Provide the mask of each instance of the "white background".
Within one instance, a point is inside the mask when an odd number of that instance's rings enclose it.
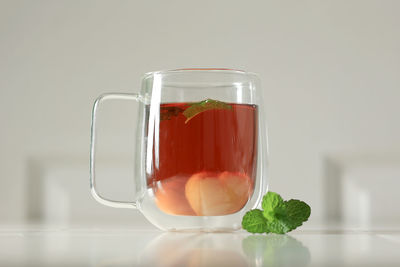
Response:
[[[149,71],[187,67],[224,67],[242,69],[258,73],[262,79],[269,130],[270,150],[270,189],[279,193],[285,198],[300,198],[312,206],[311,223],[339,220],[365,226],[400,225],[399,197],[396,188],[400,188],[400,1],[42,1],[0,1],[0,223],[21,224],[31,220],[96,224],[106,222],[147,224],[142,216],[133,210],[117,210],[100,206],[89,195],[88,174],[90,115],[94,99],[103,92],[138,92],[142,74]],[[133,113],[114,104],[112,115],[119,116],[119,120],[110,119],[103,135],[105,164],[104,183],[115,197],[129,198],[131,185],[129,157],[133,141],[129,131],[123,127],[134,120]]]

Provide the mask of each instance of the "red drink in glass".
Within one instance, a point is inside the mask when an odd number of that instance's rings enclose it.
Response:
[[[149,186],[153,188],[156,198],[157,206],[163,211],[169,214],[199,216],[211,216],[231,214],[236,212],[243,208],[252,194],[256,175],[257,155],[257,106],[246,104],[229,104],[231,109],[214,109],[203,111],[188,120],[183,113],[191,103],[167,103],[160,106],[160,126],[158,144],[154,139],[153,160],[153,172],[147,176]],[[154,151],[158,146],[158,154]]]

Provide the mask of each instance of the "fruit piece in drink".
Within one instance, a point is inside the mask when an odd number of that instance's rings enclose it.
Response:
[[[185,188],[185,195],[191,207],[198,216],[213,216],[231,214],[240,210],[247,202],[252,193],[252,181],[248,176],[239,173],[225,172],[219,173],[201,172],[193,175],[190,178],[187,182]]]
[[[188,179],[188,176],[175,176],[158,182],[159,184],[155,192],[156,198],[156,203],[159,208],[163,211],[169,214],[176,215],[196,215],[195,213],[189,204],[185,196],[185,185]]]

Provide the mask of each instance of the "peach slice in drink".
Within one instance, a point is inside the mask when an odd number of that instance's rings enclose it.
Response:
[[[214,216],[230,214],[240,211],[247,202],[252,193],[252,182],[250,178],[244,174],[228,172],[223,172],[219,174],[207,172],[202,172],[192,175],[186,183],[185,190],[186,198],[194,212],[199,216]]]
[[[189,204],[185,196],[185,185],[188,179],[188,176],[177,176],[158,181],[158,185],[155,191],[156,201],[157,206],[164,212],[169,214],[176,215],[196,215],[195,213]]]

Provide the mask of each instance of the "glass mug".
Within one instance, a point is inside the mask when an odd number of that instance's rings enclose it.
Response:
[[[163,230],[216,231],[233,231],[241,228],[241,220],[245,212],[258,206],[267,189],[267,137],[260,83],[256,74],[237,70],[225,69],[179,69],[146,73],[142,80],[142,87],[139,94],[103,94],[95,101],[92,114],[90,169],[90,186],[92,195],[99,202],[110,207],[139,209],[151,223]],[[99,105],[106,100],[134,100],[139,106],[139,116],[137,127],[135,162],[135,199],[132,203],[111,200],[101,196],[96,190],[95,167],[96,115]]]

